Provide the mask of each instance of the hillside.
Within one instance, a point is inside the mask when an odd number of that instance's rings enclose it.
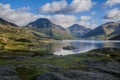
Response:
[[[82,37],[85,38],[90,38],[95,39],[93,38],[98,39],[106,39],[108,35],[109,35],[118,30],[119,28],[120,30],[120,23],[114,22],[108,22],[110,23],[106,23],[102,25],[101,25],[87,33]]]
[[[30,30],[30,29],[17,26],[16,28],[13,24],[14,23],[8,23],[7,21],[3,20],[1,21],[0,22],[0,56],[4,55],[2,54],[10,55],[10,53],[17,55],[31,55],[35,52],[40,52],[42,51],[44,53],[43,51],[46,49],[46,45],[45,47],[46,42],[45,41],[49,41],[50,40],[45,37],[48,37],[44,34],[39,32],[33,31],[35,30]],[[25,52],[31,52],[26,54],[25,53]],[[44,46],[41,45],[45,44],[44,45]],[[17,54],[14,53],[18,52],[17,53]],[[43,40],[41,39],[44,39],[44,41]],[[40,47],[41,46],[43,47]]]
[[[52,22],[45,18],[41,18],[37,20],[30,23],[25,27],[27,27],[38,32],[44,33],[44,34],[48,35],[48,37],[55,39],[70,39],[74,37],[67,31],[67,30],[60,26],[52,23]]]
[[[80,38],[85,34],[87,33],[92,29],[88,28],[87,28],[81,25],[77,24],[74,24],[68,28],[72,35],[78,38]]]

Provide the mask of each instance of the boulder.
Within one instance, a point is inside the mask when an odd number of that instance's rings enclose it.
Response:
[[[15,67],[12,65],[2,65],[4,66],[0,66],[0,80],[21,80],[17,75],[16,70],[15,72]]]
[[[38,76],[36,80],[72,80],[70,79],[69,79],[57,73],[51,72],[46,72]]]

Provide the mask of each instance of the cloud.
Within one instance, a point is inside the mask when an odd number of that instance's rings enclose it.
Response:
[[[120,4],[120,0],[107,0],[105,3],[105,5],[111,7],[115,5]]]
[[[85,27],[93,29],[97,27],[98,26],[95,22],[91,22],[87,21],[88,22],[84,21],[78,21],[77,24],[85,26]]]
[[[80,21],[87,21],[91,19],[91,17],[89,16],[80,16]]]
[[[49,21],[50,19],[53,23],[63,26],[64,28],[68,28],[70,26],[74,24],[79,24],[92,29],[98,26],[94,21],[89,21],[91,20],[91,16],[87,16],[87,15],[80,16],[80,18],[77,17],[73,15],[68,15],[59,14],[49,17]]]
[[[58,14],[52,15],[42,15],[40,14],[36,15],[29,12],[27,11],[31,8],[27,7],[24,7],[16,9],[12,9],[10,5],[8,4],[1,4],[0,2],[0,18],[2,18],[8,21],[16,24],[20,26],[23,26],[29,23],[30,22],[34,21],[39,18],[47,18],[52,22],[55,24],[63,26],[65,28],[66,28],[76,23],[78,23],[88,27],[92,28],[90,22],[88,21],[92,18],[90,16],[84,15],[79,18],[77,16],[73,15]]]
[[[94,11],[90,13],[92,14],[90,15],[95,15],[97,13]]]
[[[68,10],[70,10],[70,12],[77,13],[85,11],[89,11],[92,7],[94,3],[94,2],[91,1],[93,0],[73,0],[71,4],[68,6]]]
[[[45,13],[77,13],[85,11],[89,11],[92,7],[94,4],[95,3],[91,1],[93,0],[73,0],[69,5],[66,0],[61,0],[63,1],[54,1],[51,3],[47,3],[40,8],[39,11]]]
[[[63,10],[68,4],[67,3],[65,0],[62,0],[58,2],[56,1],[51,2],[53,3],[47,3],[40,8],[40,11],[47,13],[56,13]]]
[[[94,21],[89,21],[91,20],[91,16],[87,16],[87,15],[80,16],[80,18],[77,17],[73,15],[68,15],[59,14],[49,17],[49,21],[50,19],[53,23],[63,26],[64,28],[68,28],[70,26],[74,24],[79,24],[92,29],[98,26]]]
[[[104,19],[115,20],[116,21],[120,21],[120,9],[116,8],[115,8],[111,10],[104,16]]]
[[[80,18],[77,22],[77,24],[79,24],[89,28],[93,29],[98,26],[95,21],[93,21],[91,20],[91,16],[83,15],[84,16],[80,16]]]
[[[4,4],[0,3],[0,17],[10,22],[12,22],[16,24],[21,26],[24,25],[28,24],[29,22],[33,21],[38,18],[40,17],[44,17],[41,15],[35,15],[26,11],[27,10],[31,9],[28,7],[24,7],[17,9],[11,9],[11,6],[8,4]]]
[[[60,15],[55,15],[50,17],[49,19],[54,23],[62,26],[65,28],[66,28],[75,23],[76,21],[77,23],[77,17],[72,15],[68,15],[58,14]]]

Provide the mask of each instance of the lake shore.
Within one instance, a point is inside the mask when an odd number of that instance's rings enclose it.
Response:
[[[87,53],[69,55],[65,56],[58,56],[52,55],[42,56],[38,56],[26,58],[16,59],[8,59],[0,58],[0,80],[49,80],[47,79],[52,80],[98,80],[96,79],[103,80],[118,80],[120,79],[119,75],[120,77],[120,49],[116,48],[102,48],[100,49],[96,49],[86,52]]]

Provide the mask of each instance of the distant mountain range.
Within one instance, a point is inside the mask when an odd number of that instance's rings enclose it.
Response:
[[[90,31],[91,31],[91,29],[81,25],[77,24],[73,24],[73,25],[68,28],[68,29],[71,33],[72,35],[78,38],[80,38]]]
[[[74,24],[67,29],[66,29],[59,25],[57,25],[53,23],[49,20],[45,18],[41,18],[29,23],[29,24],[24,27],[20,27],[13,23],[11,23],[1,18],[0,19],[0,33],[4,33],[2,34],[0,34],[0,36],[6,35],[6,38],[7,40],[9,36],[9,39],[13,39],[16,40],[20,38],[30,39],[28,40],[31,41],[36,41],[31,38],[32,37],[34,37],[34,39],[44,38],[55,39],[74,39],[76,36],[76,38],[91,39],[106,39],[115,40],[113,39],[117,40],[120,39],[120,23],[116,22],[109,22],[101,25],[92,30],[91,29],[84,26],[78,24]],[[14,34],[16,33],[17,35]]]

